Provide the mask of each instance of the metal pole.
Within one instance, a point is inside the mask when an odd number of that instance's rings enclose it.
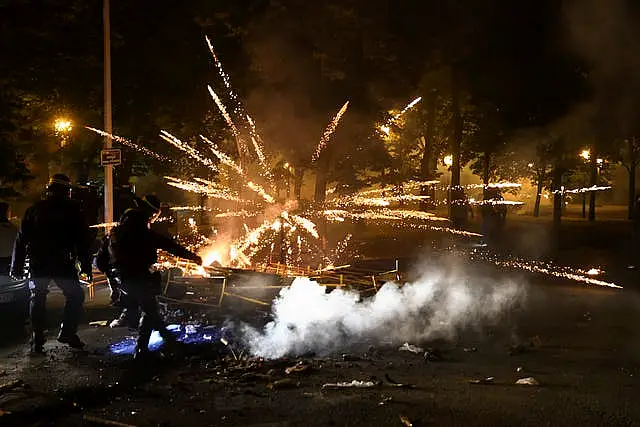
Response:
[[[111,60],[110,37],[110,15],[109,0],[104,0],[103,7],[104,43],[104,129],[110,136],[113,132],[112,123],[111,75]],[[112,166],[107,164],[104,168],[104,222],[109,223],[113,222],[113,181]],[[112,139],[107,136],[104,140],[104,148],[109,150],[112,146]]]

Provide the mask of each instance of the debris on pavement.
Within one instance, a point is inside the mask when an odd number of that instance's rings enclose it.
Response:
[[[301,361],[296,364],[296,365],[289,367],[285,369],[285,374],[300,373],[309,372],[311,369],[311,365]]]
[[[362,357],[356,355],[348,354],[344,353],[346,354],[342,354],[342,359],[343,361],[348,362],[361,361],[362,359]]]
[[[4,416],[5,415],[10,415],[11,413],[12,412],[6,411],[5,411],[2,409],[0,409],[0,417]]]
[[[399,388],[408,388],[412,389],[416,388],[416,386],[412,384],[408,384],[400,383],[392,379],[389,375],[385,373],[385,379],[392,387]]]
[[[518,366],[516,369],[516,372],[522,372],[524,368],[522,366]]]
[[[465,347],[464,350],[464,352],[469,353],[473,352],[477,352],[477,348],[475,347]]]
[[[291,379],[287,378],[286,379],[282,379],[271,382],[267,385],[268,388],[272,390],[277,390],[297,388],[299,386],[299,382],[297,382]]]
[[[383,406],[387,404],[388,403],[392,402],[392,400],[393,400],[391,396],[382,396],[382,398],[380,402],[379,401],[378,406]]]
[[[470,380],[469,383],[472,384],[480,385],[483,384],[487,385],[488,384],[495,384],[495,377],[486,377],[486,378]]]
[[[425,351],[421,348],[412,344],[410,344],[406,342],[397,350],[402,351],[407,351],[411,352],[415,354],[419,354]]]
[[[19,379],[2,384],[0,384],[0,393],[14,389],[23,385],[23,381]]]
[[[322,386],[322,389],[331,389],[352,388],[372,388],[377,386],[380,384],[372,381],[364,381],[354,380],[350,382],[327,383]]]
[[[108,326],[109,322],[108,320],[102,320],[100,321],[93,321],[89,322],[89,326],[96,326],[103,327]]]
[[[428,348],[424,353],[423,357],[425,361],[434,362],[440,361],[444,360],[440,352],[436,349],[432,348]]]
[[[533,377],[525,377],[527,378],[522,378],[517,380],[516,383],[518,385],[525,385],[538,386],[541,384]]]
[[[136,427],[136,426],[106,419],[94,416],[88,415],[84,415],[83,420],[89,423],[91,423],[109,426],[120,427]]]
[[[400,421],[404,426],[408,427],[412,427],[413,425],[413,424],[407,416],[401,415],[400,417]]]

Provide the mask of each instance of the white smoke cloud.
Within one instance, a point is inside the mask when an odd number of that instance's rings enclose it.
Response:
[[[296,278],[290,288],[284,288],[274,302],[272,309],[273,319],[262,331],[246,325],[244,329],[244,338],[253,355],[269,358],[277,358],[289,355],[297,355],[312,351],[322,355],[358,342],[395,343],[441,338],[453,338],[462,328],[477,327],[497,319],[507,310],[524,299],[526,292],[523,286],[511,281],[498,282],[486,277],[470,277],[454,270],[433,269],[420,275],[419,279],[400,286],[394,283],[386,283],[373,297],[362,299],[356,292],[339,289],[327,293],[325,287],[307,278]]]

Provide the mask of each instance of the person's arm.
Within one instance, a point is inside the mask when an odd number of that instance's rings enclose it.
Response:
[[[155,246],[178,257],[186,259],[194,262],[201,265],[202,261],[201,257],[186,248],[178,243],[174,240],[168,237],[159,234],[155,232],[151,231],[151,234],[155,242]]]
[[[32,209],[27,209],[16,236],[13,249],[10,273],[12,277],[20,278],[24,276],[24,273],[27,247],[30,241],[33,226],[32,213]]]

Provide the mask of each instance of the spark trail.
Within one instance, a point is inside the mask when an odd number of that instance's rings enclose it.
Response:
[[[154,152],[145,147],[132,142],[125,138],[116,135],[110,134],[106,132],[89,126],[85,126],[85,128],[96,133],[101,136],[109,138],[116,142],[120,143],[136,150],[137,151],[161,161],[167,162],[171,162],[171,159]]]
[[[217,172],[217,168],[211,159],[205,157],[200,154],[199,151],[187,143],[182,141],[165,130],[161,130],[160,137],[167,142],[186,153],[193,158],[209,168],[210,169]]]
[[[347,109],[350,101],[347,101],[338,112],[334,118],[333,118],[324,132],[322,137],[312,157],[312,162],[317,161],[321,153],[326,146],[331,136],[334,132]]]

